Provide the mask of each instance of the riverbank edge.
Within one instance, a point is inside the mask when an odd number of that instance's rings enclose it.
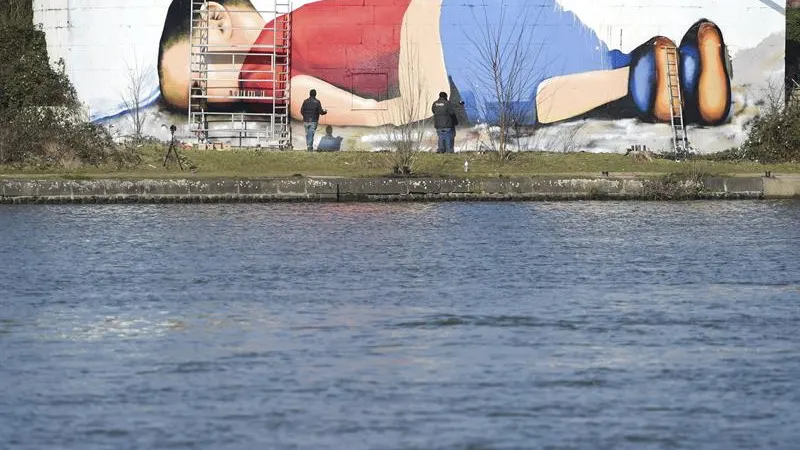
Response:
[[[395,201],[530,201],[740,199],[800,198],[800,175],[711,177],[698,180],[655,177],[617,176],[606,177],[574,177],[454,178],[360,178],[304,177],[251,179],[151,179],[129,180],[106,179],[72,180],[0,179],[0,203],[9,204],[164,203],[304,202],[313,201],[344,202]]]

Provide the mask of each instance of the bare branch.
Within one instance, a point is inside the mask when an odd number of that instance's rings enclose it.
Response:
[[[133,139],[137,144],[142,141],[144,134],[144,127],[149,114],[145,109],[145,104],[147,92],[146,85],[148,72],[147,67],[143,67],[138,61],[131,65],[127,65],[127,73],[125,90],[122,95],[122,101],[127,113],[127,117],[131,126]]]
[[[390,161],[393,171],[397,174],[407,175],[414,172],[415,157],[416,153],[422,150],[429,123],[427,119],[418,119],[427,116],[428,99],[423,97],[427,81],[424,76],[418,76],[414,70],[399,71],[406,74],[398,80],[400,92],[408,93],[399,98],[397,106],[384,111],[383,122],[387,124],[383,128],[383,136],[391,151]],[[420,66],[418,44],[410,40],[410,37],[406,31],[401,38],[406,39],[408,50],[399,63],[413,69]]]
[[[537,14],[530,12],[531,4],[526,4],[524,12],[514,17],[507,17],[506,7],[501,4],[499,14],[495,17],[496,22],[490,19],[490,11],[497,11],[498,5],[480,6],[483,17],[478,17],[473,8],[473,18],[477,27],[470,28],[470,34],[465,33],[466,38],[474,48],[478,56],[477,60],[473,62],[472,78],[481,92],[491,93],[490,98],[476,98],[478,112],[490,127],[488,135],[493,149],[497,151],[500,158],[505,159],[512,134],[518,146],[521,133],[528,128],[532,131],[535,120],[532,93],[543,77],[545,67],[552,62],[542,62],[544,43],[533,43],[534,33],[529,33],[529,28],[537,26],[544,10],[540,7]]]

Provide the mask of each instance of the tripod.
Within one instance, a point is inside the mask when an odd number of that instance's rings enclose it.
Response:
[[[164,160],[163,166],[166,168],[171,155],[174,154],[174,158],[177,162],[179,166],[181,171],[183,171],[183,168],[176,144],[174,135],[176,130],[177,129],[175,125],[170,126],[171,138],[169,146],[166,154]]]

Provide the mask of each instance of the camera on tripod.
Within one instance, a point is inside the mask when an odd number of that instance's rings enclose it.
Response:
[[[178,149],[175,140],[175,132],[177,131],[177,127],[173,124],[172,124],[169,129],[171,133],[171,137],[167,152],[164,158],[163,166],[166,168],[171,158],[170,157],[174,155],[174,158],[180,168],[181,171],[183,171],[183,166],[180,157],[178,153]]]

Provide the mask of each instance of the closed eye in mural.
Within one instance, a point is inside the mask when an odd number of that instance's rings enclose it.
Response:
[[[530,124],[550,124],[582,117],[637,118],[645,121],[669,123],[671,114],[666,55],[677,54],[679,69],[677,75],[686,121],[703,125],[721,125],[731,119],[731,66],[722,30],[713,21],[703,18],[689,23],[683,37],[654,36],[628,53],[611,48],[573,13],[560,7],[555,0],[487,0],[488,6],[473,6],[462,0],[391,0],[354,5],[352,0],[322,0],[300,6],[291,13],[291,74],[272,71],[276,78],[263,76],[278,55],[273,45],[284,37],[280,24],[265,21],[249,0],[219,0],[205,3],[209,21],[208,46],[226,56],[208,59],[207,89],[209,109],[253,111],[271,107],[260,99],[230,99],[246,92],[277,94],[287,89],[286,79],[291,78],[292,99],[302,99],[313,87],[329,111],[326,122],[335,125],[377,126],[392,122],[391,115],[377,112],[390,111],[404,99],[417,98],[431,102],[439,91],[449,91],[465,102],[465,111],[471,122],[492,121],[491,103],[497,100],[488,83],[475,82],[483,54],[473,37],[486,35],[486,28],[494,28],[495,35],[524,47],[530,52],[523,92],[515,93],[517,106]],[[160,41],[157,66],[162,101],[172,109],[187,110],[193,77],[190,67],[190,0],[173,0],[169,6]],[[429,115],[427,108],[419,108],[417,121]],[[292,105],[293,117],[297,117],[296,105]],[[250,49],[230,56],[240,48]]]

